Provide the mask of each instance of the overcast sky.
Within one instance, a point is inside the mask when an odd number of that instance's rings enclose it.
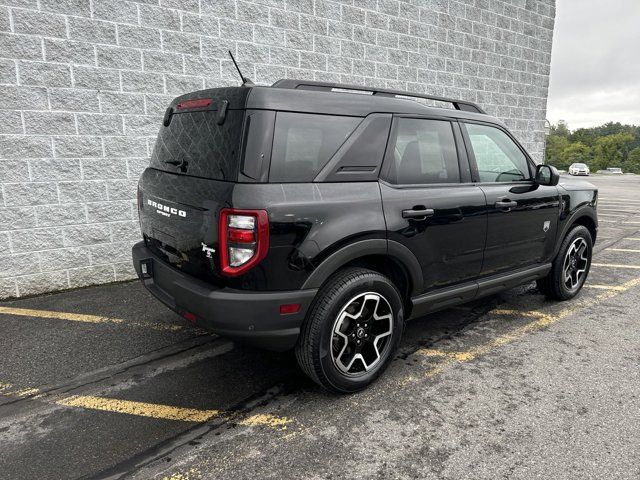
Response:
[[[556,0],[557,10],[553,45],[547,118],[552,124],[562,119],[566,120],[570,129],[600,125],[609,121],[640,125],[640,0]]]

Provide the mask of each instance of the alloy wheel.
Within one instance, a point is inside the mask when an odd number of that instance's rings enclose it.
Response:
[[[563,282],[567,289],[571,291],[575,290],[582,282],[587,270],[589,260],[588,257],[588,246],[586,240],[580,237],[574,240],[571,244],[566,253],[563,265]]]
[[[387,299],[379,293],[371,292],[365,292],[354,297],[342,308],[333,325],[331,344],[331,354],[334,365],[344,374],[350,376],[357,376],[365,374],[377,366],[385,356],[391,344],[393,329],[393,311]]]

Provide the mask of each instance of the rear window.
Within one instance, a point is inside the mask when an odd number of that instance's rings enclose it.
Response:
[[[240,149],[244,116],[244,110],[228,110],[223,125],[218,125],[216,121],[216,110],[173,114],[168,127],[161,126],[151,160],[151,166],[157,169],[182,174],[219,180],[236,180],[238,174]]]
[[[313,180],[319,172],[362,120],[358,117],[336,116],[278,112],[276,116],[275,128],[269,176],[270,182],[308,182]]]

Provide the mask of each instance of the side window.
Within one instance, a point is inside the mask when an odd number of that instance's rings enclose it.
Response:
[[[270,182],[308,182],[313,180],[318,173],[353,131],[363,118],[338,116],[277,112],[276,119],[269,177]]]
[[[531,178],[527,159],[523,153],[510,137],[500,129],[486,125],[472,124],[465,124],[475,157],[481,182],[507,182],[527,180]]]
[[[400,184],[419,184],[460,183],[460,174],[456,147],[451,123],[447,121],[410,118],[399,118],[391,147],[392,163],[388,179],[391,183]]]

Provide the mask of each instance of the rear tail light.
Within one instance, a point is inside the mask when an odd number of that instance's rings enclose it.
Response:
[[[269,245],[269,228],[267,212],[263,210],[249,210],[223,209],[220,213],[219,238],[221,269],[223,274],[229,276],[237,276],[247,271],[263,259],[266,255]]]

